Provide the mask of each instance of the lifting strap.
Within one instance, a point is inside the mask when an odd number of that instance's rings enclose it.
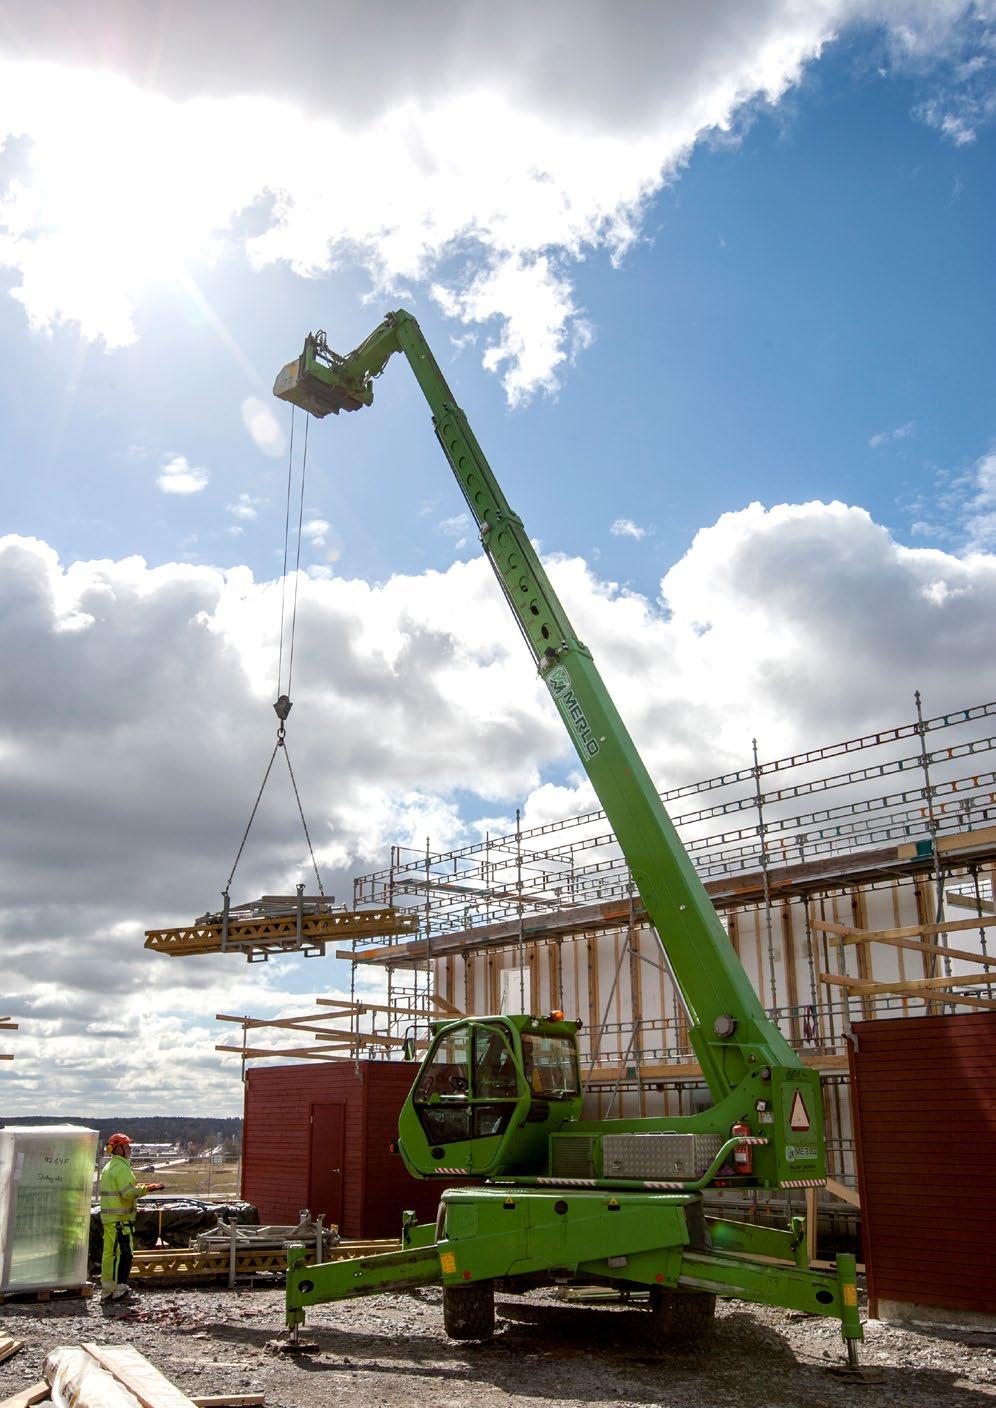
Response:
[[[324,898],[325,894],[286,741],[286,721],[293,706],[290,696],[295,644],[304,500],[308,443],[308,419],[306,415],[298,520],[294,584],[288,636],[288,664],[286,690],[282,690],[286,615],[287,563],[288,558],[293,467],[295,409],[292,407],[284,535],[277,682],[277,698],[273,706],[278,718],[276,740],[222,895],[226,918],[230,902],[230,889],[278,753],[282,752],[288,771],[319,893]]]

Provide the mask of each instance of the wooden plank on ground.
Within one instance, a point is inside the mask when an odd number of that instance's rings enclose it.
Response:
[[[265,1395],[260,1393],[242,1394],[202,1395],[192,1397],[192,1402],[199,1408],[258,1408],[265,1403]]]
[[[49,1397],[51,1392],[50,1387],[46,1381],[42,1381],[27,1388],[0,1402],[0,1408],[32,1408],[36,1404]]]
[[[18,1352],[23,1346],[23,1342],[11,1336],[6,1336],[0,1335],[0,1362],[6,1361]]]
[[[141,1352],[131,1345],[102,1345],[84,1342],[82,1348],[137,1398],[144,1408],[193,1408],[192,1400],[158,1370]]]

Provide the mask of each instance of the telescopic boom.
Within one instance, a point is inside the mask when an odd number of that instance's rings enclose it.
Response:
[[[329,351],[323,332],[309,336],[301,356],[282,370],[273,388],[276,395],[319,417],[372,404],[374,379],[395,352],[404,353],[430,406],[436,435],[478,526],[481,544],[616,836],[689,1014],[689,1039],[716,1104],[739,1120],[750,1093],[750,1121],[759,1120],[755,1110],[772,1110],[777,1129],[765,1129],[777,1151],[764,1181],[823,1177],[823,1136],[818,1074],[805,1068],[763,1009],[585,644],[579,639],[542,566],[519,516],[512,510],[413,316],[401,310],[389,315],[354,351],[343,357]]]

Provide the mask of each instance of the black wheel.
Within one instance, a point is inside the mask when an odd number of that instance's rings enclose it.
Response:
[[[493,1336],[495,1327],[494,1287],[492,1282],[481,1282],[462,1286],[443,1286],[443,1309],[444,1329],[449,1337],[460,1340],[488,1340]]]
[[[650,1320],[649,1337],[652,1345],[656,1347],[694,1345],[706,1337],[712,1329],[715,1314],[716,1296],[710,1293],[700,1292],[670,1291],[661,1287],[651,1287],[650,1292]]]

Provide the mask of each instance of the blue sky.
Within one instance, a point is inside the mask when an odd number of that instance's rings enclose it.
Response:
[[[277,1011],[318,987],[347,983],[341,964],[274,965],[235,976],[219,962],[184,972],[142,953],[141,929],[199,913],[216,898],[270,743],[289,410],[269,397],[274,375],[318,326],[345,352],[395,305],[415,311],[513,504],[551,559],[552,573],[662,785],[742,764],[754,733],[769,756],[905,718],[914,686],[927,683],[929,709],[989,697],[996,568],[993,255],[996,31],[989,6],[826,0],[801,17],[790,3],[635,6],[625,27],[597,0],[571,8],[571,64],[561,62],[566,7],[511,5],[502,35],[492,34],[487,6],[439,0],[422,32],[407,9],[379,2],[363,13],[348,57],[331,44],[338,8],[297,1],[268,54],[249,23],[214,44],[230,7],[178,4],[153,65],[145,7],[126,4],[113,46],[85,4],[70,37],[46,3],[24,18],[0,7],[0,418],[2,647],[9,667],[0,702],[3,785],[0,934],[9,954],[4,1007],[25,1021],[14,1090],[19,1109],[37,1109],[45,1050],[51,1096],[65,1108],[231,1108],[236,1096],[212,1049],[216,1007]],[[377,385],[373,410],[311,423],[294,750],[329,887],[347,898],[353,874],[382,865],[392,842],[454,844],[523,810],[535,821],[590,805],[590,793],[489,580],[411,374],[396,362]],[[173,1076],[134,1102],[130,1065],[87,1039],[110,1022],[150,1050],[187,1046],[203,1083],[197,1099]],[[293,885],[303,861],[287,797],[264,816],[242,882],[245,895]],[[405,63],[381,88],[386,33]],[[294,109],[285,76],[301,72]]]
[[[947,476],[965,474],[987,449],[992,435],[994,134],[989,124],[960,146],[915,116],[929,83],[869,66],[878,41],[867,35],[831,47],[781,105],[760,105],[735,137],[706,140],[648,206],[639,237],[616,267],[599,251],[573,270],[576,292],[595,333],[557,391],[510,410],[495,378],[481,373],[478,346],[453,347],[461,333],[424,294],[410,299],[493,461],[533,533],[549,548],[597,558],[600,572],[649,593],[701,526],[757,497],[764,503],[837,498],[862,505],[904,541],[957,543],[957,526],[925,509]],[[8,298],[0,306],[0,333],[14,369],[2,390],[10,529],[46,538],[66,559],[137,552],[154,564],[176,560],[249,565],[258,576],[272,575],[281,539],[284,460],[260,454],[245,433],[239,406],[246,395],[265,395],[274,373],[314,326],[326,327],[333,345],[347,351],[398,298],[369,293],[369,279],[355,269],[305,281],[283,266],[252,272],[240,251],[229,251],[216,269],[189,268],[202,297],[168,279],[151,288],[136,310],[137,343],[109,351],[68,325],[43,334],[26,327],[22,307]],[[377,389],[376,413],[312,427],[308,513],[331,522],[343,550],[335,570],[369,579],[446,563],[462,535],[438,527],[461,509],[430,435],[416,433],[423,407],[405,371],[396,365]],[[156,472],[174,454],[209,472],[204,493],[169,496],[155,489]],[[234,540],[228,508],[242,493],[260,501],[257,520]],[[610,532],[620,517],[648,531],[642,541]],[[306,544],[304,560],[324,562],[324,551]]]

